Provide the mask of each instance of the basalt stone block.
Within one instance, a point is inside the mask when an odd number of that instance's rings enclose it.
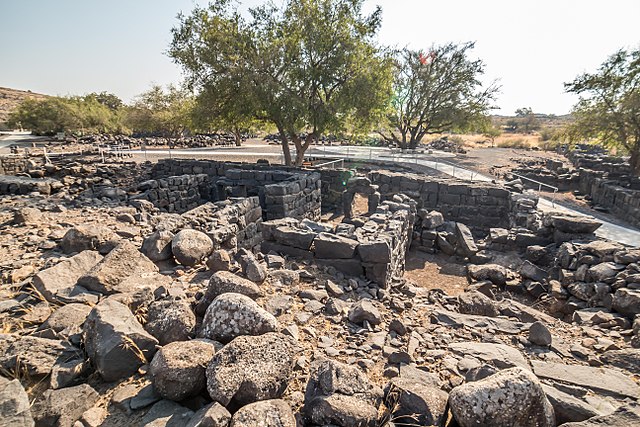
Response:
[[[314,241],[316,258],[330,258],[349,259],[353,258],[356,249],[358,245],[358,242],[352,239],[328,233],[319,233]]]

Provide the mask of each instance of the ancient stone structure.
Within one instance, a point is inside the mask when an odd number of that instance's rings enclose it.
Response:
[[[261,227],[265,241],[261,244],[261,250],[266,253],[272,250],[284,254],[313,260],[319,265],[331,266],[350,276],[364,276],[382,287],[386,287],[395,279],[401,277],[404,272],[405,258],[406,251],[411,243],[413,224],[415,220],[415,203],[410,199],[397,196],[396,201],[388,201],[381,203],[369,218],[354,223],[344,222],[336,226],[308,221],[300,222],[290,218],[263,222]]]
[[[208,177],[212,188],[209,200],[223,200],[229,197],[243,197],[258,196],[263,209],[265,219],[273,219],[287,217],[318,219],[321,212],[321,177],[319,173],[298,168],[278,167],[272,167],[267,164],[248,164],[192,160],[164,160],[157,163],[152,170],[152,176],[157,179],[167,176],[190,174],[204,175]]]
[[[144,193],[134,196],[133,199],[141,199],[150,201],[157,207],[163,211],[181,213],[194,208],[207,201],[211,200],[211,183],[208,176],[204,174],[199,174],[195,175],[184,175],[145,181],[138,185],[138,190]]]
[[[390,199],[397,194],[405,194],[416,201],[418,209],[436,210],[442,213],[447,220],[465,223],[469,226],[485,232],[491,227],[508,227],[510,223],[512,205],[509,190],[500,185],[483,182],[468,182],[452,179],[437,178],[412,174],[402,174],[384,171],[373,171],[368,176],[372,183],[377,185],[383,201]]]

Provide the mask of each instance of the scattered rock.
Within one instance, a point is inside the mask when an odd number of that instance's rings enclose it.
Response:
[[[214,344],[203,341],[194,340],[183,342],[173,342],[162,347],[155,355],[150,365],[150,373],[155,389],[163,398],[176,401],[182,400],[188,397],[195,396],[206,387],[205,368],[214,356],[215,351]]]
[[[244,295],[233,293],[224,293],[215,298],[206,311],[199,336],[226,343],[241,335],[259,335],[274,331],[278,328],[278,323],[275,317],[260,306],[250,298]]]
[[[147,333],[126,306],[114,300],[106,299],[93,308],[86,320],[83,329],[83,339],[86,351],[92,363],[105,381],[114,381],[133,374],[142,365],[148,362],[155,352],[158,342],[154,337]]]
[[[34,427],[34,421],[31,413],[29,397],[18,379],[10,380],[0,376],[0,424],[15,427]]]
[[[149,306],[147,316],[147,321],[144,326],[145,330],[157,339],[161,345],[165,345],[175,341],[185,341],[194,336],[196,324],[196,317],[187,301],[181,300],[170,299],[154,302]]]
[[[229,427],[252,427],[256,426],[273,427],[296,427],[296,419],[288,403],[280,399],[274,399],[272,400],[267,400],[251,403],[241,408],[234,414]]]
[[[360,324],[365,321],[366,321],[373,325],[379,325],[382,321],[382,316],[378,309],[376,308],[370,300],[364,299],[355,303],[350,310],[348,316],[349,320],[354,323]]]
[[[73,228],[69,229],[60,242],[60,246],[65,254],[77,253],[88,250],[97,251],[101,254],[105,254],[112,250],[120,239],[112,230],[105,226],[93,225],[81,225]]]
[[[98,393],[90,386],[86,384],[82,384],[77,386],[64,388],[56,390],[46,390],[43,394],[34,404],[32,409],[32,413],[37,426],[49,426],[72,427],[75,422],[80,419],[83,413],[94,405],[98,399]]]
[[[155,262],[169,260],[172,256],[172,248],[171,246],[174,235],[170,231],[164,230],[158,230],[144,239],[141,249],[141,252],[151,260]]]
[[[539,381],[533,373],[517,367],[501,371],[485,379],[455,387],[449,395],[449,403],[454,417],[461,427],[484,425],[495,427],[555,427],[555,422],[553,408],[547,399]]]
[[[214,272],[225,271],[229,271],[231,268],[231,258],[229,254],[226,250],[222,249],[218,249],[213,251],[209,257],[206,262],[207,267]]]
[[[76,285],[79,278],[83,276],[104,258],[96,251],[87,250],[60,262],[54,266],[41,271],[33,277],[33,283],[37,290],[50,302],[81,302],[86,301],[97,302],[97,296],[93,295],[87,295],[86,289],[79,289]]]
[[[197,411],[185,427],[228,427],[231,419],[231,415],[228,410],[217,402],[213,402]]]
[[[242,406],[256,401],[280,398],[287,386],[293,370],[294,361],[297,351],[294,341],[290,337],[277,333],[268,333],[258,336],[239,336],[224,347],[213,357],[206,371],[207,381],[207,389],[212,399],[225,406],[231,403]]]
[[[141,424],[142,427],[182,427],[193,417],[194,413],[190,410],[170,400],[161,400],[152,406],[152,407],[143,418]]]
[[[529,329],[529,341],[536,345],[543,346],[549,346],[552,342],[552,338],[551,333],[547,327],[541,322],[537,321],[532,324]]]
[[[173,255],[180,264],[187,266],[195,266],[211,254],[214,248],[213,242],[209,236],[202,232],[190,229],[184,229],[177,233],[172,240],[171,247]]]
[[[154,273],[158,272],[158,268],[143,254],[132,244],[127,241],[123,241],[111,251],[84,275],[78,279],[78,285],[82,286],[89,290],[105,294],[112,294],[122,292],[130,292],[132,289],[128,286],[121,286],[128,279],[132,276],[145,273]],[[136,285],[129,282],[128,285]]]

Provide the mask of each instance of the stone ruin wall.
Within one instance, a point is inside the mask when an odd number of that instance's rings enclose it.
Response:
[[[195,208],[203,203],[211,200],[211,183],[209,177],[204,174],[173,176],[161,179],[144,181],[138,185],[137,189],[142,192],[141,194],[131,197],[131,201],[140,200],[146,200],[152,203],[156,207],[163,211],[171,213],[182,213]]]
[[[373,184],[378,185],[382,200],[388,200],[399,194],[404,194],[417,201],[417,209],[436,210],[442,213],[447,221],[461,222],[481,232],[485,232],[494,227],[509,228],[512,217],[513,205],[511,198],[511,191],[497,184],[482,182],[468,182],[459,180],[438,178],[413,174],[404,174],[382,171],[376,171],[369,174],[369,178]]]
[[[158,162],[152,169],[151,175],[155,178],[159,178],[167,176],[196,174],[208,177],[211,187],[211,193],[208,200],[223,200],[229,197],[246,197],[257,196],[262,206],[265,219],[273,219],[287,217],[318,219],[321,213],[321,175],[316,172],[299,168],[280,166],[272,166],[265,164],[251,164],[210,161],[165,159]]]
[[[411,243],[413,224],[416,215],[414,202],[397,197],[395,201],[387,201],[380,204],[375,213],[368,218],[366,222],[358,223],[323,224],[305,220],[301,222],[292,218],[287,218],[263,222],[261,226],[264,240],[261,246],[263,252],[273,251],[286,255],[312,260],[319,265],[330,266],[341,272],[350,276],[363,276],[384,288],[388,287],[393,280],[403,276],[405,265],[405,255]]]
[[[30,165],[30,158],[23,156],[2,156],[0,159],[0,175],[15,175],[19,173],[23,173],[27,171]]]
[[[215,203],[209,202],[183,213],[180,217],[185,221],[181,228],[192,228],[205,233],[212,239],[215,249],[226,249],[233,250],[237,248],[252,249],[261,243],[263,238],[260,226],[262,222],[262,209],[258,197],[249,197],[245,198],[233,198]]]

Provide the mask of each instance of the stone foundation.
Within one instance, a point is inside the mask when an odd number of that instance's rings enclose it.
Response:
[[[415,201],[398,196],[395,201],[387,201],[380,204],[374,213],[366,220],[343,223],[337,225],[316,223],[304,220],[300,222],[292,218],[287,218],[263,222],[261,227],[265,241],[261,245],[262,252],[274,251],[286,255],[312,260],[319,265],[330,266],[350,276],[363,276],[382,287],[386,288],[396,279],[400,279],[404,273],[406,252],[411,243],[413,224],[415,220]]]
[[[155,206],[163,211],[171,213],[182,213],[194,208],[207,201],[211,200],[211,184],[208,176],[204,174],[199,174],[195,175],[185,175],[145,181],[138,185],[138,190],[144,193],[131,197],[132,200],[140,199],[150,201]]]

